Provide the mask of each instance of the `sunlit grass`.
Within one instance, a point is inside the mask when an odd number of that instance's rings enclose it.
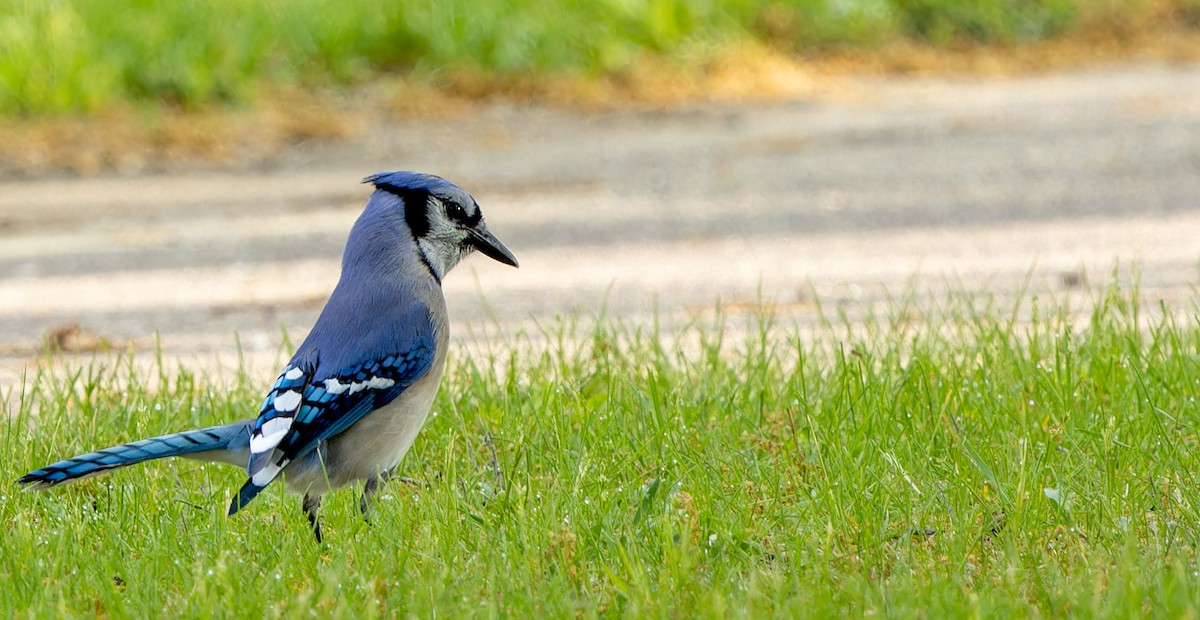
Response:
[[[1195,614],[1197,606],[1197,392],[1200,387],[1200,327],[1192,315],[1145,313],[1138,292],[1111,288],[1084,308],[1025,297],[1017,307],[963,294],[934,304],[898,298],[887,311],[850,323],[829,314],[814,327],[796,327],[772,316],[707,318],[665,333],[611,321],[565,321],[532,338],[490,345],[491,355],[456,353],[429,423],[400,470],[417,484],[392,483],[369,527],[359,520],[355,493],[336,493],[327,502],[326,547],[315,545],[295,499],[275,489],[231,519],[223,511],[242,477],[237,470],[182,461],[150,463],[45,493],[19,493],[14,478],[55,458],[175,429],[238,419],[255,409],[263,386],[242,377],[229,388],[194,375],[134,376],[120,359],[33,376],[24,391],[6,395],[18,415],[5,424],[0,472],[0,615],[198,615],[363,617],[476,615],[740,617],[888,614],[925,617]]]
[[[1195,23],[1196,0],[1090,2],[1083,0],[609,0],[595,3],[576,0],[445,0],[385,4],[356,0],[221,0],[162,2],[147,0],[0,0],[0,115],[15,116],[100,112],[133,104],[185,109],[252,102],[265,90],[326,88],[365,83],[383,74],[401,72],[438,85],[458,75],[486,76],[493,83],[542,80],[556,76],[620,76],[642,59],[667,59],[698,69],[729,45],[754,44],[796,54],[825,49],[871,48],[890,41],[911,40],[942,47],[976,43],[1008,45],[1052,38],[1088,23],[1107,23],[1116,35],[1156,24]]]

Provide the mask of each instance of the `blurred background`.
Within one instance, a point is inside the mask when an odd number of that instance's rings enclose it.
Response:
[[[9,386],[35,365],[99,351],[149,351],[221,374],[244,360],[267,377],[283,356],[284,334],[301,339],[336,281],[345,236],[369,193],[358,179],[378,170],[417,169],[448,177],[475,193],[494,231],[522,261],[519,271],[472,258],[445,282],[458,339],[544,332],[559,317],[614,315],[636,322],[771,312],[802,324],[839,314],[854,320],[905,296],[933,304],[947,294],[1078,296],[1083,300],[1116,278],[1135,281],[1165,309],[1192,311],[1200,244],[1200,0],[529,0],[380,3],[355,0],[106,0],[0,0],[0,386]]]

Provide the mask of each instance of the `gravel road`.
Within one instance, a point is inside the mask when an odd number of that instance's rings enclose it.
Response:
[[[1185,312],[1192,308],[1200,243],[1200,65],[1155,64],[1006,79],[855,79],[807,100],[756,104],[702,104],[668,111],[589,114],[497,106],[469,119],[381,124],[358,142],[298,148],[250,170],[187,171],[143,177],[49,178],[0,181],[0,388],[19,379],[48,335],[79,324],[78,347],[100,337],[121,348],[162,346],[167,359],[230,364],[239,339],[244,352],[265,358],[264,371],[278,360],[281,327],[302,338],[337,278],[340,248],[369,191],[357,181],[373,171],[402,168],[435,172],[464,184],[479,198],[492,229],[522,261],[517,271],[474,256],[447,279],[446,288],[457,334],[533,329],[562,314],[606,312],[644,321],[651,313],[681,318],[721,303],[732,309],[768,299],[801,322],[813,318],[812,298],[864,307],[910,289],[929,296],[949,288],[1012,294],[1023,286],[1050,293],[1105,284],[1115,264],[1139,266],[1143,292]]]

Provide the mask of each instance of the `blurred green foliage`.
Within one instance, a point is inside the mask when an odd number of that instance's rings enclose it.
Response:
[[[899,38],[913,38],[939,45],[960,41],[1013,43],[1050,37],[1071,27],[1084,0],[591,0],[447,0],[386,3],[347,0],[0,0],[0,114],[24,116],[98,111],[125,102],[150,102],[169,106],[192,107],[253,100],[264,87],[292,86],[309,87],[362,83],[383,72],[406,71],[433,78],[445,72],[470,71],[487,75],[535,77],[567,73],[594,75],[619,73],[644,56],[698,61],[727,45],[755,41],[795,52],[830,46],[868,46]],[[1136,8],[1142,0],[1108,0],[1109,4]]]
[[[962,37],[987,42],[1007,42],[1042,39],[1059,33],[1071,25],[1075,18],[1075,1],[1066,0],[894,0],[893,5],[898,8],[897,14],[906,33],[940,44]]]

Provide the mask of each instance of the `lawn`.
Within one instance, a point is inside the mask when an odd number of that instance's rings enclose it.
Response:
[[[943,49],[975,45],[1016,45],[1090,31],[1112,42],[1179,29],[1194,33],[1200,9],[1198,0],[703,0],[499,0],[429,0],[382,5],[366,0],[106,0],[0,0],[0,118],[96,113],[140,106],[170,110],[253,103],[267,93],[287,99],[287,93],[367,84],[385,75],[404,74],[439,87],[462,88],[481,94],[568,75],[584,78],[621,77],[643,61],[672,63],[698,72],[730,49],[750,45],[801,55],[830,50],[872,49],[894,41],[910,41]]]
[[[1015,304],[965,293],[934,301],[903,297],[861,321],[842,320],[839,310],[816,305],[817,323],[794,324],[771,314],[707,316],[672,328],[635,327],[612,319],[563,321],[540,332],[453,355],[433,416],[400,470],[412,483],[392,482],[370,527],[358,518],[356,494],[345,490],[326,499],[326,546],[315,544],[296,500],[275,487],[235,518],[223,513],[243,474],[233,468],[181,460],[151,462],[47,492],[18,492],[14,478],[58,457],[173,430],[249,417],[269,379],[214,380],[182,371],[172,376],[136,376],[127,356],[103,356],[92,365],[30,374],[26,390],[9,393],[0,468],[0,616],[464,617],[503,616],[769,617],[890,615],[940,617],[1195,615],[1200,599],[1196,552],[1200,537],[1196,474],[1200,332],[1194,313],[1148,313],[1138,291],[1112,286],[1084,305],[1026,297]]]

